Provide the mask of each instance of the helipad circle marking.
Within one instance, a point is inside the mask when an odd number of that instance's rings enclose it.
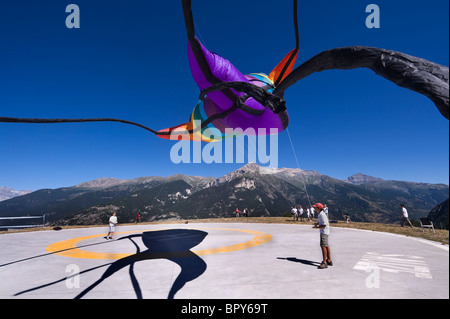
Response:
[[[54,254],[60,256],[83,259],[96,259],[117,260],[136,255],[133,253],[111,253],[95,252],[83,250],[77,247],[80,242],[94,238],[105,237],[107,234],[102,234],[98,235],[95,235],[71,239],[59,242],[49,245],[46,249],[46,251]],[[216,248],[200,250],[192,250],[192,252],[199,256],[211,255],[216,254],[232,252],[246,249],[258,246],[267,243],[273,239],[272,235],[263,232],[251,230],[230,229],[224,228],[203,228],[199,229],[195,228],[190,230],[211,230],[234,231],[251,234],[254,238],[246,242],[233,245]],[[146,230],[144,231],[133,231],[117,233],[115,234],[118,235],[149,232],[152,231],[162,231],[160,230]]]

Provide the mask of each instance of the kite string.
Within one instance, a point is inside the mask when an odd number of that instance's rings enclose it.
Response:
[[[286,129],[290,142],[294,155],[297,165],[299,170],[303,171],[300,166],[297,154],[291,136],[289,129]],[[310,208],[312,205],[310,198],[304,178],[304,177],[302,173],[301,180],[304,187],[305,193],[306,193],[309,205]]]
[[[200,39],[207,49],[207,47],[208,47],[206,42],[201,33],[200,30],[195,22],[194,23],[194,27],[196,30],[197,34],[198,34]]]

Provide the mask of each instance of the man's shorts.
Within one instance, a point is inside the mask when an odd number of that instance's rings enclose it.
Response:
[[[320,246],[323,247],[329,247],[328,238],[329,240],[329,235],[324,234],[320,234]]]
[[[116,226],[115,225],[113,226],[110,225],[109,228],[109,232],[115,232],[116,230]]]

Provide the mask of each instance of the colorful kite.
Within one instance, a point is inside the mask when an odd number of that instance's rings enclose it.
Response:
[[[396,84],[427,96],[434,102],[443,116],[449,119],[449,71],[448,67],[402,53],[383,49],[358,46],[334,49],[320,53],[294,70],[295,63],[299,52],[299,37],[297,11],[298,0],[294,0],[294,21],[296,40],[296,47],[275,68],[269,75],[258,73],[243,75],[231,62],[220,56],[207,50],[195,35],[194,19],[191,9],[191,0],[182,0],[184,14],[189,44],[189,61],[193,77],[201,91],[200,99],[187,123],[163,130],[157,131],[140,124],[124,120],[107,118],[95,119],[27,119],[0,117],[0,122],[17,123],[38,123],[117,122],[139,126],[162,138],[175,140],[186,139],[209,142],[218,141],[238,133],[249,135],[258,135],[277,134],[285,130],[289,124],[289,117],[287,112],[286,103],[283,99],[285,91],[298,81],[316,72],[334,69],[368,68]]]
[[[289,120],[284,101],[273,93],[274,88],[285,79],[293,69],[299,52],[299,40],[297,16],[297,1],[294,1],[294,15],[297,44],[296,48],[287,55],[269,75],[258,73],[244,75],[229,61],[218,55],[207,50],[195,35],[195,29],[190,0],[183,0],[183,7],[189,44],[189,61],[193,77],[201,91],[201,99],[195,108],[191,116],[190,122],[179,126],[158,132],[158,137],[178,139],[180,134],[188,131],[192,140],[202,140],[208,142],[220,140],[228,136],[227,131],[242,130],[248,135],[268,134],[272,131],[278,133],[288,128]]]

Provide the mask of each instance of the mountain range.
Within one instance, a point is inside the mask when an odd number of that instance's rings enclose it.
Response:
[[[134,222],[136,215],[140,212],[142,221],[231,217],[236,208],[242,210],[247,207],[251,216],[282,216],[289,212],[293,205],[308,206],[312,203],[320,202],[329,206],[330,217],[337,220],[342,218],[342,214],[349,214],[353,221],[394,223],[399,221],[401,203],[405,204],[413,220],[429,216],[431,210],[449,198],[449,185],[396,181],[388,181],[358,173],[346,180],[340,180],[312,171],[285,168],[277,169],[266,169],[252,163],[220,178],[177,175],[166,177],[145,177],[129,180],[103,178],[87,182],[71,187],[56,189],[44,189],[0,202],[0,217],[46,215],[46,220],[53,225],[82,225],[105,224],[114,210],[122,223]]]

